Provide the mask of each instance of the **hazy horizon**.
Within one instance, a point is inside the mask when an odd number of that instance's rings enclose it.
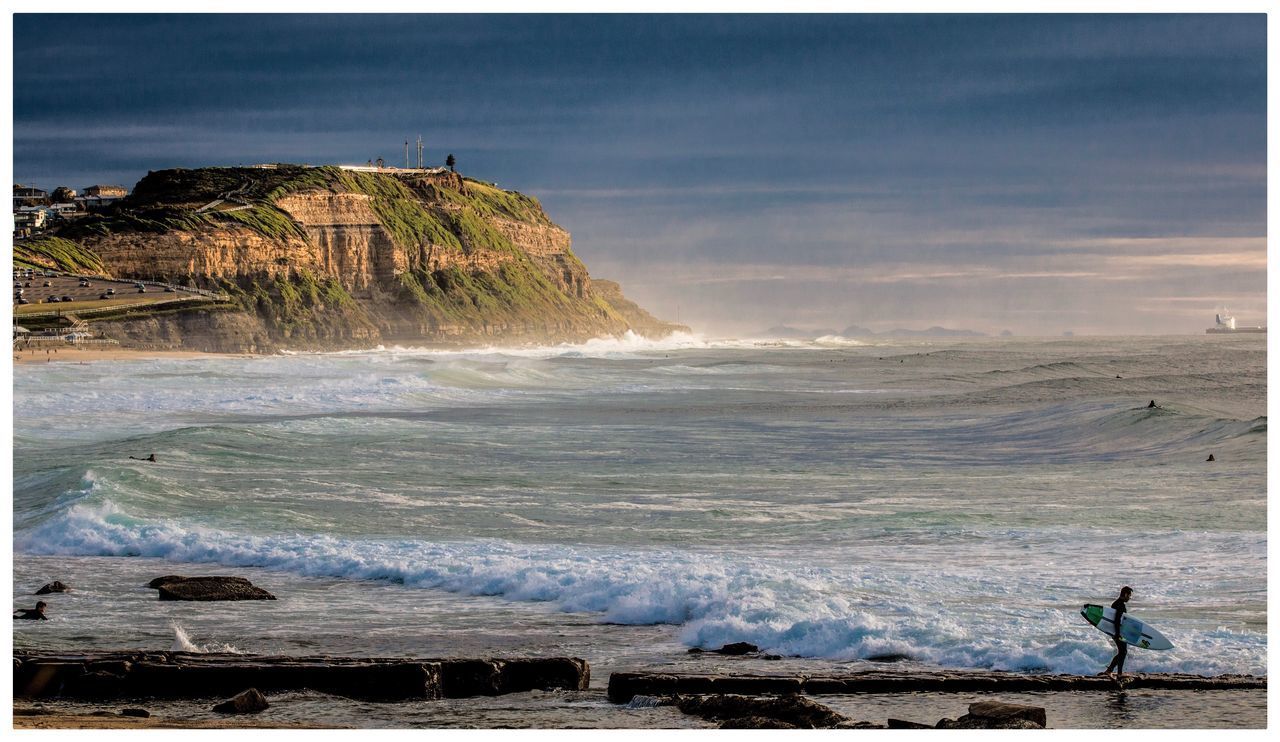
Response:
[[[15,14],[14,178],[46,188],[108,182],[130,187],[150,169],[283,161],[321,164],[403,159],[403,142],[423,135],[429,165],[456,154],[459,172],[535,196],[574,237],[574,247],[595,277],[615,280],[645,309],[709,335],[753,336],[775,325],[885,330],[936,326],[1024,336],[1202,333],[1225,305],[1242,325],[1266,325],[1266,15],[804,16],[408,16],[262,15],[78,15]]]

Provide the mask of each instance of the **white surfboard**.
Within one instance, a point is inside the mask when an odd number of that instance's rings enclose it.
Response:
[[[1171,649],[1173,645],[1162,633],[1126,612],[1122,618],[1120,635],[1123,641],[1131,645],[1146,649],[1159,650]],[[1114,636],[1115,632],[1114,622],[1115,610],[1111,608],[1093,604],[1085,604],[1080,613],[1086,620],[1108,636]]]

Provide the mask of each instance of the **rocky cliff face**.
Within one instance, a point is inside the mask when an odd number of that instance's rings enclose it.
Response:
[[[326,348],[365,347],[379,343],[559,342],[632,332],[661,337],[681,327],[658,320],[625,298],[616,283],[595,281],[572,251],[570,234],[550,221],[535,199],[447,173],[412,176],[284,166],[276,169],[216,168],[151,172],[114,214],[78,225],[61,235],[100,260],[108,274],[129,279],[155,279],[227,291],[234,299],[233,311],[205,311],[112,320],[100,326],[129,344],[231,351],[261,351],[279,347]]]

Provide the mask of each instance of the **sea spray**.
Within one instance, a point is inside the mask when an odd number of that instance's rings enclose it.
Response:
[[[1085,673],[1107,658],[1110,646],[1067,607],[1010,612],[995,593],[1000,582],[1037,587],[1027,574],[1002,578],[990,584],[976,576],[943,568],[886,575],[883,567],[801,569],[785,561],[674,550],[643,550],[561,545],[527,545],[493,540],[437,543],[413,540],[356,540],[304,534],[250,535],[173,522],[144,522],[107,501],[97,505],[81,504],[16,538],[18,549],[39,554],[159,557],[172,561],[263,568],[315,578],[385,581],[409,587],[554,604],[561,611],[595,613],[601,622],[630,625],[670,624],[680,626],[680,639],[692,646],[713,647],[734,641],[750,641],[767,651],[793,656],[850,660],[897,653],[940,666]],[[1229,634],[1170,623],[1166,627],[1179,648],[1142,657],[1144,669],[1210,674],[1228,672],[1265,673],[1265,636]],[[902,596],[933,594],[929,604],[915,604]],[[975,603],[974,591],[993,593],[987,603]],[[1181,590],[1177,583],[1168,581],[1166,590]],[[1027,600],[1010,596],[1020,606]]]
[[[203,645],[194,643],[185,628],[176,622],[172,622],[170,626],[175,637],[169,651],[199,653],[231,653],[238,654],[242,652],[233,645],[228,643]]]

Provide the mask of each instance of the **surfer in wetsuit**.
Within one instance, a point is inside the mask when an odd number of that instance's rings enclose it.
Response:
[[[1128,586],[1124,586],[1121,590],[1118,599],[1110,606],[1114,611],[1113,625],[1114,629],[1113,639],[1117,646],[1117,652],[1106,669],[1099,675],[1112,675],[1112,669],[1116,668],[1113,677],[1118,679],[1123,677],[1123,667],[1127,654],[1127,645],[1121,637],[1121,627],[1124,614],[1127,610],[1127,601],[1131,598],[1133,590]]]
[[[13,616],[15,619],[38,620],[49,620],[45,614],[45,609],[47,604],[43,601],[38,601],[34,609],[16,609]]]

